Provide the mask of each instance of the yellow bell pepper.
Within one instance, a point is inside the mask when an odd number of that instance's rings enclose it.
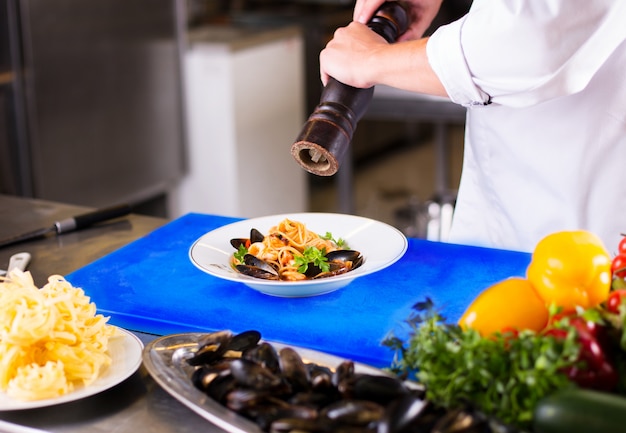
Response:
[[[609,293],[611,282],[611,259],[601,240],[595,234],[582,230],[558,232],[548,235],[538,243],[532,255],[531,263],[527,269],[527,277],[539,295],[548,306],[554,304],[562,308],[563,312],[572,311],[578,307],[587,308],[595,306],[606,300]]]

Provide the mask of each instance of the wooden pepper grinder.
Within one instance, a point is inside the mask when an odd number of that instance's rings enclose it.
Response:
[[[374,87],[362,89],[346,85],[331,77],[321,95],[320,102],[306,122],[291,149],[291,154],[302,167],[311,173],[321,176],[330,176],[336,173],[350,144],[358,122],[365,112],[372,98],[374,91]],[[368,23],[368,27],[381,36],[389,43],[395,42],[397,38],[408,29],[408,15],[406,10],[398,1],[390,1],[383,4]]]

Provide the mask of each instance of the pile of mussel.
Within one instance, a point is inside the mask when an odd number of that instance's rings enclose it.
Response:
[[[304,361],[295,349],[287,347],[277,350],[272,344],[262,341],[258,331],[247,331],[237,334],[226,330],[205,335],[198,343],[198,350],[185,361],[194,367],[191,379],[195,386],[219,403],[256,423],[262,431],[275,433],[292,432],[308,432],[312,433],[335,432],[355,433],[360,432],[393,433],[416,432],[445,433],[487,433],[504,431],[494,427],[492,422],[469,407],[450,411],[435,407],[424,400],[424,390],[389,374],[366,374],[355,371],[355,363],[347,360],[334,367]]]
[[[359,251],[344,249],[338,249],[325,254],[329,268],[327,272],[310,262],[304,275],[309,279],[317,279],[329,277],[345,273],[360,267],[364,261],[363,257]],[[280,280],[281,278],[277,269],[271,264],[252,254],[245,254],[243,258],[243,263],[238,264],[234,267],[240,273],[257,278],[271,280]],[[252,227],[249,238],[234,238],[230,240],[230,243],[237,251],[241,245],[248,246],[257,243],[263,242],[265,236],[261,232]]]

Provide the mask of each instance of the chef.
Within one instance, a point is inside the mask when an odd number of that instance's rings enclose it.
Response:
[[[443,96],[468,108],[463,168],[450,238],[451,242],[531,252],[539,240],[551,232],[584,228],[600,236],[610,252],[615,252],[622,233],[626,233],[626,24],[626,2],[611,0],[474,0],[468,13],[457,21],[439,28],[429,38],[421,38],[439,9],[442,0],[409,0],[413,24],[396,44],[388,44],[365,25],[384,0],[356,0],[353,23],[338,30],[320,55],[321,80],[325,84],[329,75],[346,84],[363,88],[381,84],[420,93]]]

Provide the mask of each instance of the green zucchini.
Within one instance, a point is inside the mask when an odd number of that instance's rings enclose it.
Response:
[[[542,399],[537,405],[534,412],[533,431],[539,433],[626,433],[626,398],[617,395],[577,388],[559,391]]]

